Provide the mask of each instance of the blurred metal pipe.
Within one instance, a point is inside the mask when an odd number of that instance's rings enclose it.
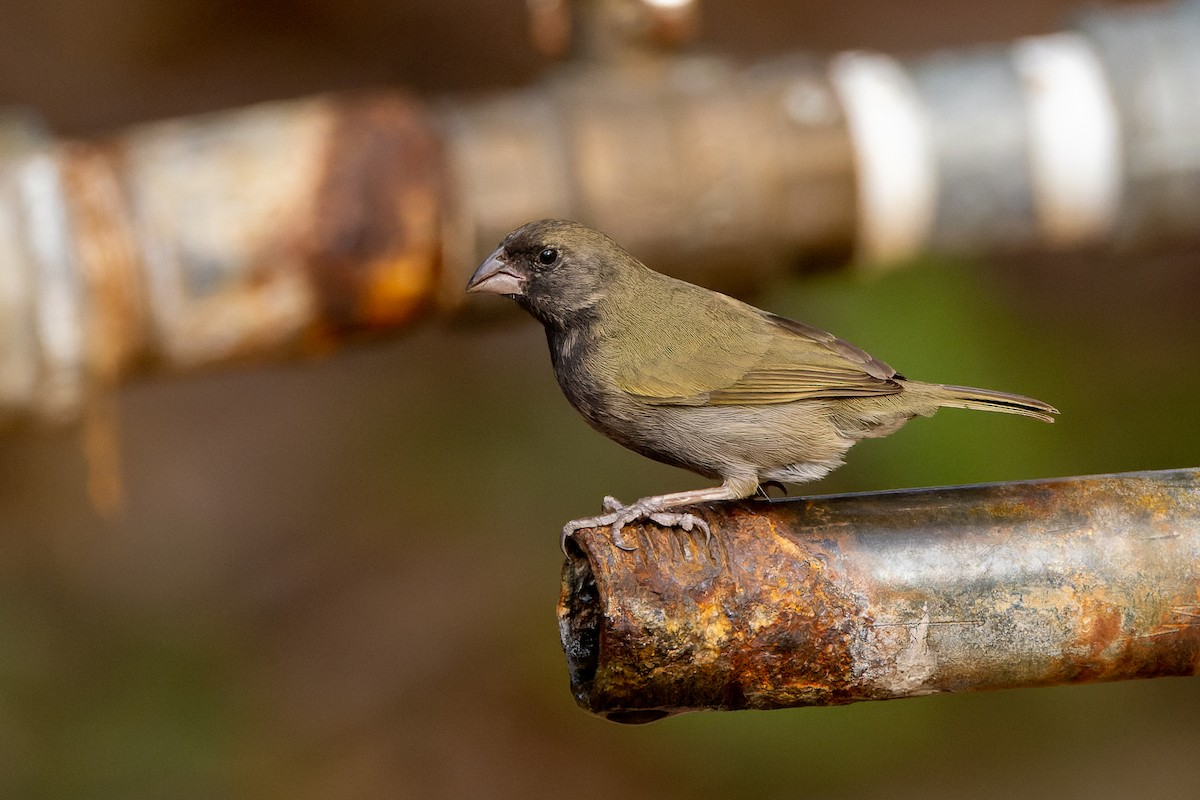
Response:
[[[713,505],[706,510],[713,538],[650,526],[625,529],[639,546],[631,553],[614,547],[606,529],[581,531],[569,547],[558,614],[574,694],[583,708],[618,722],[643,722],[693,710],[771,709],[968,691],[1197,674],[1200,669],[1200,468],[999,484]]]
[[[796,56],[740,70],[721,58],[670,54],[694,24],[694,6],[636,0],[589,0],[570,22],[587,43],[577,58],[531,89],[481,98],[444,100],[432,109],[396,94],[317,98],[137,127],[104,142],[42,142],[27,123],[0,125],[0,419],[69,420],[79,416],[87,398],[139,371],[180,372],[337,347],[349,332],[401,329],[432,307],[463,312],[462,285],[482,254],[515,225],[545,215],[572,216],[599,226],[654,266],[739,294],[806,259],[887,264],[930,249],[967,250],[1136,244],[1200,234],[1200,90],[1200,1],[1088,15],[1077,32],[906,62],[876,54],[843,54],[828,62]],[[573,30],[553,23],[569,0],[532,0],[542,32]]]
[[[1113,233],[1119,243],[1130,244],[1181,237],[1195,239],[1200,228],[1200,108],[1200,0],[1142,9],[1091,11],[1080,19],[1080,30],[1095,49],[1112,96],[1121,144],[1120,158],[1124,181],[1119,214]]]
[[[434,119],[425,108],[396,94],[359,97],[326,97],[140,126],[103,143],[47,142],[0,166],[0,417],[62,421],[77,417],[91,391],[110,387],[136,371],[182,372],[328,349],[350,333],[404,327],[434,303],[441,266],[443,190],[440,142]]]
[[[1192,212],[1200,203],[1200,1],[1092,11],[1079,18],[1078,30],[959,52],[947,52],[903,62],[877,54],[849,53],[834,58],[831,71],[853,132],[859,198],[856,240],[861,261],[882,264],[904,260],[927,250],[970,252],[1039,248],[1135,246],[1173,239],[1200,240],[1200,216]]]
[[[447,242],[448,265],[461,278],[450,285],[459,303],[467,265],[474,264],[518,223],[548,216],[578,218],[606,231],[647,262],[705,284],[739,291],[786,271],[802,254],[842,263],[850,254],[854,228],[854,167],[849,133],[820,61],[796,58],[741,71],[716,58],[666,56],[600,69],[568,69],[530,90],[446,108],[447,162],[454,207]]]
[[[1200,239],[1200,120],[1200,0],[1087,13],[1073,31],[903,60],[877,53],[843,53],[830,60],[788,58],[740,71],[722,59],[621,51],[597,67],[595,58],[561,71],[534,89],[450,108],[447,113],[451,193],[456,202],[448,264],[457,275],[517,224],[545,215],[573,216],[603,228],[652,264],[709,284],[736,290],[787,269],[803,256],[842,261],[851,252],[868,268],[896,264],[928,251],[970,252],[1139,246]],[[632,5],[628,0],[593,0],[594,5]]]

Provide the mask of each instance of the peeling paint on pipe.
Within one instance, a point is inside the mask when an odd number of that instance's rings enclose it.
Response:
[[[103,143],[47,142],[4,163],[0,173],[0,312],[0,415],[63,422],[77,417],[89,397],[140,371],[180,372],[327,350],[350,335],[405,326],[434,305],[440,273],[444,166],[434,118],[424,106],[393,93],[370,96],[314,98],[141,126]]]
[[[564,569],[559,621],[574,694],[581,707],[617,722],[643,722],[694,710],[773,709],[968,691],[1197,674],[1200,665],[1200,468],[1012,483],[712,505],[705,512],[714,534],[707,547],[702,535],[650,527],[626,528],[625,538],[640,545],[629,554],[613,546],[605,528],[577,533]]]

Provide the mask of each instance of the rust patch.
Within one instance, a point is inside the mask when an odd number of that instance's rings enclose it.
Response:
[[[1062,657],[1050,672],[1048,682],[1087,682],[1105,680],[1114,666],[1114,649],[1124,637],[1123,613],[1120,609],[1103,598],[1084,593],[1079,595],[1079,619],[1077,640],[1064,646]]]
[[[734,586],[730,594],[730,616],[733,627],[745,632],[739,647],[730,657],[730,680],[746,708],[769,708],[794,705],[832,703],[849,698],[853,667],[849,643],[862,610],[846,591],[841,580],[830,573],[835,557],[825,549],[829,546],[812,540],[800,543],[779,535],[763,517],[742,512],[738,535],[748,537],[746,549],[755,551],[756,558],[738,558],[731,571]]]
[[[650,710],[668,713],[704,708],[741,709],[846,702],[850,699],[853,663],[849,643],[860,609],[829,572],[829,554],[806,551],[789,538],[775,533],[769,520],[741,505],[722,518],[721,533],[705,548],[702,535],[650,528],[637,531],[639,549],[629,554],[612,546],[607,530],[581,532],[576,538],[580,554],[570,560],[587,559],[589,580],[584,591],[578,566],[567,569],[559,615],[576,697],[587,709],[642,722]]]
[[[312,218],[301,248],[318,296],[319,312],[328,333],[398,327],[431,306],[441,264],[442,150],[430,115],[422,104],[390,94],[329,101],[333,120],[325,161],[325,171],[312,206]]]
[[[145,355],[149,324],[142,300],[144,296],[138,245],[127,201],[122,190],[119,175],[119,149],[97,145],[69,144],[61,148],[59,161],[66,200],[69,206],[74,247],[87,288],[89,303],[87,346],[90,383],[105,388],[115,386],[121,376],[138,357]]]
[[[1084,596],[1081,600],[1083,620],[1081,631],[1080,644],[1084,650],[1085,657],[1089,663],[1099,662],[1105,653],[1123,633],[1122,614],[1120,609],[1105,601]]]

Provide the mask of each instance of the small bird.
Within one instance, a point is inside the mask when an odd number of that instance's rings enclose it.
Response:
[[[698,503],[750,497],[765,483],[799,483],[819,479],[843,463],[844,453],[860,439],[887,436],[916,415],[929,416],[942,406],[1013,413],[1052,423],[1056,408],[1035,399],[997,391],[909,380],[879,359],[821,329],[766,312],[725,295],[650,270],[606,235],[573,221],[540,220],[514,229],[469,279],[467,291],[508,295],[544,325],[556,378],[565,396],[593,427],[624,446],[653,459],[723,481],[717,487],[646,497],[626,506],[606,496],[602,515],[570,521],[563,528],[561,545],[577,530],[608,525],[615,546],[632,551],[620,536],[622,527],[643,518],[663,526],[710,531],[706,521],[682,508]]]

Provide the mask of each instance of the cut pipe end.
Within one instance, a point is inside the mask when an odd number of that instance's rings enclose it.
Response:
[[[566,656],[572,692],[580,706],[613,722],[623,724],[645,724],[670,716],[670,712],[662,709],[604,709],[596,707],[593,692],[602,648],[604,619],[600,594],[591,562],[584,550],[573,538],[566,541],[567,556],[563,569],[562,593],[558,610],[561,643]]]

